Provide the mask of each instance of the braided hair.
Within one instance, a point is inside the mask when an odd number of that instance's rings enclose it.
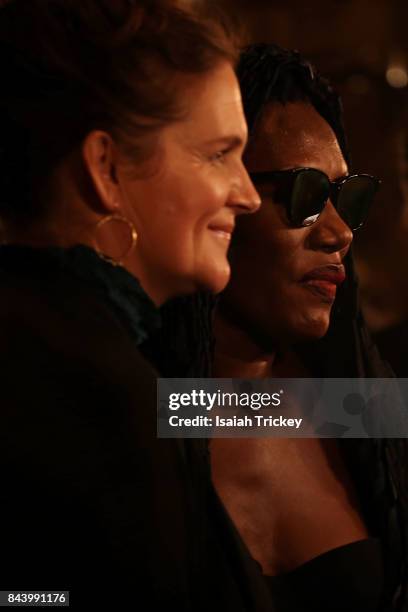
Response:
[[[140,348],[143,353],[155,366],[162,377],[181,378],[209,377],[211,373],[211,366],[213,359],[213,347],[212,320],[216,299],[212,294],[202,292],[191,296],[178,297],[166,303],[160,310],[162,325]]]
[[[320,75],[314,66],[300,55],[298,51],[287,50],[273,44],[262,44],[253,44],[246,48],[241,55],[237,70],[240,83],[245,114],[249,130],[250,138],[254,133],[265,106],[269,103],[278,103],[283,104],[300,101],[310,103],[334,131],[346,162],[349,163],[349,154],[343,121],[343,115],[341,101],[339,96],[327,79]]]

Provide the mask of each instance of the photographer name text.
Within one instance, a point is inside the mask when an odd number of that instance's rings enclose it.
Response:
[[[299,429],[303,420],[302,418],[286,418],[282,416],[265,416],[259,415],[239,417],[235,416],[231,417],[222,417],[218,415],[214,417],[202,416],[202,415],[189,418],[174,415],[169,418],[169,423],[171,427],[205,428],[222,427],[263,427],[292,428]]]

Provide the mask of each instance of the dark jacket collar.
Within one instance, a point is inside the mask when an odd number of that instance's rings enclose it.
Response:
[[[144,341],[154,330],[160,326],[160,317],[158,309],[142,288],[138,280],[134,277],[123,267],[115,264],[101,257],[91,248],[81,245],[67,249],[56,247],[38,248],[16,245],[5,245],[0,247],[0,269],[7,274],[11,274],[36,279],[40,282],[52,282],[63,274],[74,276],[83,281],[107,302],[121,321],[127,326],[138,344]]]

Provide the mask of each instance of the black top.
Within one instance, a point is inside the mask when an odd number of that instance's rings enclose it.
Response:
[[[219,503],[210,482],[205,446],[198,441],[156,439],[156,373],[140,353],[138,345],[159,322],[158,312],[135,279],[122,268],[113,266],[85,246],[67,250],[0,247],[0,590],[71,590],[71,609],[154,610],[196,611],[219,607],[223,612],[270,611],[267,588]]]
[[[337,441],[341,447],[350,475],[354,482],[365,522],[370,533],[381,541],[384,563],[384,597],[380,612],[408,612],[408,469],[408,440],[375,437],[369,438],[341,438]],[[358,302],[358,284],[353,268],[351,253],[345,258],[347,281],[339,288],[328,334],[320,340],[297,348],[308,369],[317,377],[372,378],[388,378],[394,375],[389,366],[381,357],[367,330]],[[211,356],[213,343],[211,324],[215,302],[213,296],[205,295],[198,301],[196,296],[190,298],[189,311],[192,316],[185,318],[186,304],[173,304],[170,310],[161,311],[164,322],[161,329],[156,332],[154,345],[147,352],[164,376],[183,376],[195,378],[208,375],[208,364],[203,364],[203,357]],[[170,346],[179,348],[170,354],[166,351],[161,359],[157,358],[158,348]]]
[[[264,576],[270,588],[276,612],[379,612],[383,593],[384,581],[384,572],[380,540],[374,538],[358,541],[336,548],[318,556],[290,572],[275,576]]]

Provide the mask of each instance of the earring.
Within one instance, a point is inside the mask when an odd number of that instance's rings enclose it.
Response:
[[[136,246],[137,238],[137,233],[133,223],[124,216],[117,213],[115,214],[109,215],[101,219],[97,224],[95,228],[94,245],[94,249],[101,258],[106,260],[115,265],[123,265],[123,261],[127,258]],[[98,245],[98,232],[109,223],[113,222],[125,224],[129,232],[130,244],[124,253],[118,258],[113,259],[105,254]]]

